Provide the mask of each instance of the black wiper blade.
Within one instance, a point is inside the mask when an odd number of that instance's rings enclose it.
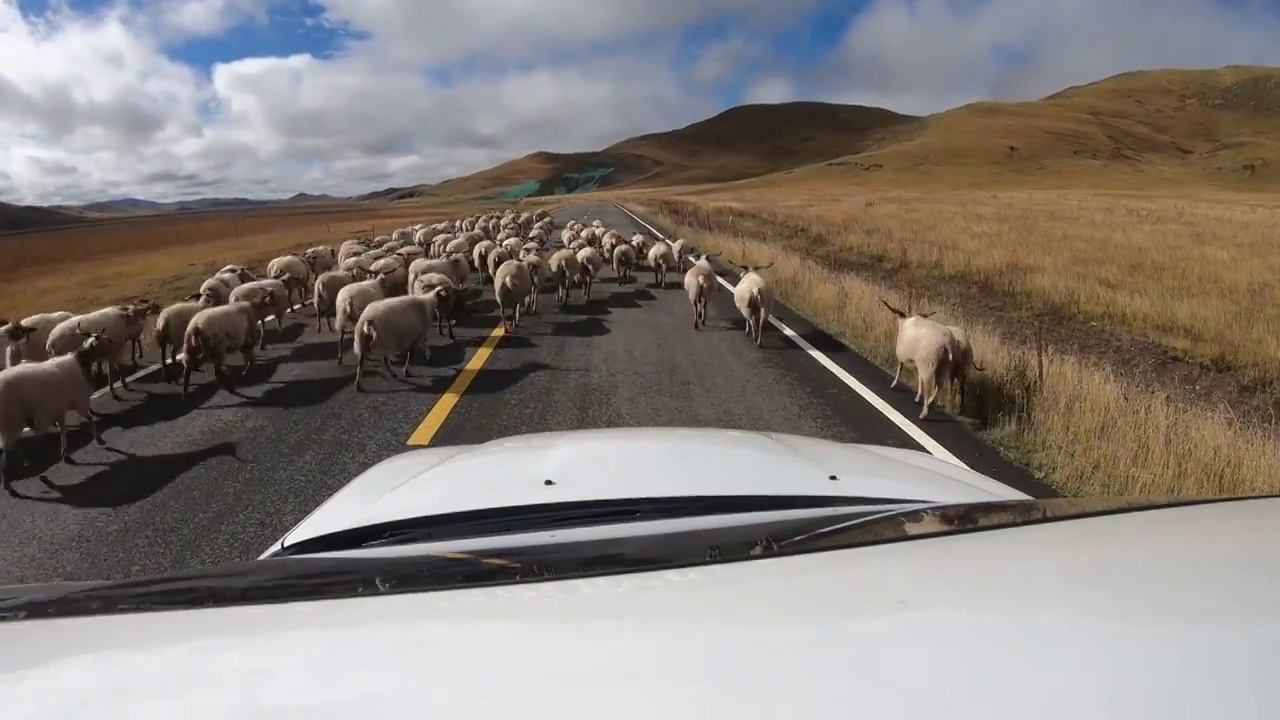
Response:
[[[286,557],[380,546],[492,536],[510,533],[544,531],[614,523],[673,519],[712,515],[807,509],[905,505],[918,505],[919,501],[902,499],[825,496],[794,496],[742,495],[738,496],[685,496],[547,503],[469,511],[394,521],[330,533],[289,545],[271,557]]]

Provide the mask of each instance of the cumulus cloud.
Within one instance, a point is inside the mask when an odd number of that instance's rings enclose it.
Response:
[[[1280,63],[1280,24],[1268,4],[1255,0],[877,0],[859,4],[830,48],[832,15],[853,5],[837,0],[493,0],[105,0],[97,10],[74,12],[61,2],[39,17],[22,13],[15,0],[0,0],[0,200],[57,204],[131,195],[160,199],[213,195],[286,196],[300,191],[348,194],[464,174],[539,149],[566,151],[597,149],[625,137],[688,124],[736,102],[775,102],[806,98],[883,105],[903,112],[928,113],[980,98],[1023,99],[1134,68]],[[324,47],[296,39],[315,27],[340,33]]]

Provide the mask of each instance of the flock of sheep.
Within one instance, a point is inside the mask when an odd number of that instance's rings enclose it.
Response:
[[[262,279],[247,267],[228,264],[182,301],[162,308],[145,299],[88,313],[48,312],[0,324],[0,336],[8,341],[5,369],[0,372],[0,484],[12,494],[7,469],[25,426],[37,435],[58,427],[61,458],[68,461],[65,414],[72,411],[87,419],[95,442],[103,444],[90,404],[95,369],[106,374],[108,392],[119,399],[115,386],[129,387],[120,369],[127,347],[130,364],[139,364],[147,317],[155,315],[153,339],[159,350],[164,378],[180,363],[184,397],[193,372],[210,363],[216,380],[231,390],[225,360],[238,352],[244,359],[242,375],[266,343],[265,323],[273,317],[282,331],[284,314],[302,306],[310,293],[318,330],[337,331],[336,359],[341,364],[345,339],[350,333],[356,358],[355,389],[361,391],[366,360],[380,356],[392,377],[391,358],[403,355],[403,373],[407,378],[416,348],[426,355],[431,331],[454,338],[453,325],[466,311],[464,293],[475,270],[481,284],[491,283],[505,330],[515,331],[523,313],[537,312],[538,291],[546,281],[555,285],[558,305],[567,306],[576,287],[586,302],[605,265],[611,266],[619,285],[633,281],[635,269],[647,265],[662,288],[669,272],[683,272],[695,330],[705,324],[708,299],[719,284],[708,253],[694,253],[684,240],[657,241],[639,232],[627,238],[597,218],[588,225],[572,219],[560,230],[561,249],[549,249],[556,224],[547,209],[522,213],[511,209],[431,224],[416,224],[370,240],[348,239],[336,250],[322,245],[271,260]],[[898,359],[917,366],[917,398],[924,418],[942,377],[962,379],[973,358],[963,331],[886,305],[899,316]],[[729,261],[741,274],[732,298],[745,320],[745,333],[758,347],[774,304],[774,292],[760,272],[774,265],[745,266]]]

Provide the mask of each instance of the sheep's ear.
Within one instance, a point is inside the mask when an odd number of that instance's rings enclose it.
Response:
[[[937,313],[935,312],[937,311],[933,311],[925,313],[921,313],[917,316],[923,318],[927,318],[932,316]]]
[[[185,301],[193,301],[197,300],[201,297],[201,293],[192,293],[184,298]]]

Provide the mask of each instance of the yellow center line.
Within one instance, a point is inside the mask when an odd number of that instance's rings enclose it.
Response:
[[[494,350],[505,333],[505,327],[500,323],[485,340],[481,346],[463,367],[461,371],[447,391],[443,394],[407,441],[407,445],[416,446],[427,446],[443,425],[448,416]]]

